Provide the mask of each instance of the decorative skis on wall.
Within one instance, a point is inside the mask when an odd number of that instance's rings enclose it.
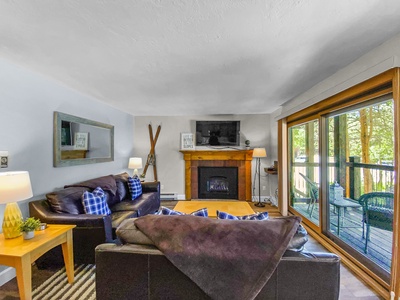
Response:
[[[148,155],[145,167],[143,173],[142,172],[141,176],[143,179],[146,175],[147,170],[150,165],[152,165],[153,166],[154,180],[158,182],[156,163],[155,148],[161,129],[161,125],[158,126],[156,132],[155,137],[153,137],[153,131],[151,123],[148,125],[150,140],[150,151]]]

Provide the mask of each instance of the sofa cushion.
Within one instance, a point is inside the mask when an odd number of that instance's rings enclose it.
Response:
[[[115,229],[119,227],[122,223],[124,221],[128,219],[135,218],[137,218],[137,212],[135,211],[122,211],[118,212],[115,212],[111,214],[111,216],[112,228]]]
[[[46,195],[47,200],[52,210],[57,213],[80,214],[85,214],[81,198],[83,193],[90,190],[89,188],[81,187],[70,187],[61,190],[52,192],[47,194]]]
[[[240,220],[267,220],[269,217],[268,212],[255,213],[255,214],[240,216],[235,216],[231,214],[217,210],[217,219],[221,219]]]
[[[174,210],[163,206],[154,214],[159,215],[186,215],[185,213]],[[204,217],[208,217],[208,212],[207,208],[202,208],[200,209],[195,211],[191,213],[190,214],[190,215]]]
[[[107,201],[110,206],[111,206],[120,200],[116,197],[117,193],[117,187],[116,182],[113,175],[106,175],[108,176],[104,176],[77,183],[69,185],[65,185],[64,187],[66,188],[71,187],[84,187],[93,190],[98,187],[101,187],[103,191],[107,194]]]
[[[114,180],[115,178],[117,188],[116,197],[116,201],[119,202],[128,198],[129,197],[130,197],[128,185],[128,180],[129,174],[125,172],[117,175],[114,175]]]
[[[96,187],[92,192],[85,191],[82,196],[82,202],[84,207],[85,213],[89,214],[102,215],[109,215],[112,213],[111,212],[106,201],[105,193],[100,187]]]
[[[122,221],[122,222],[118,228],[117,227],[116,233],[121,242],[125,244],[129,243],[130,244],[155,245],[154,244],[144,233],[143,233],[137,228],[134,222],[135,222],[135,218],[131,219],[129,219]]]
[[[300,224],[299,224],[298,228],[295,234],[291,240],[287,248],[287,250],[298,252],[303,251],[304,247],[308,240],[308,234],[305,228]]]
[[[130,200],[124,200],[114,205],[110,208],[112,212],[123,211],[137,211],[138,217],[155,212],[159,209],[160,203],[159,195],[156,191],[151,193],[144,193],[134,201]]]

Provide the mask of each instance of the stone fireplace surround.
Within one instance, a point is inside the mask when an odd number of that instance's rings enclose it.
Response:
[[[185,200],[198,199],[198,167],[238,167],[238,199],[235,200],[242,200],[251,201],[252,196],[251,193],[251,167],[253,150],[181,150],[181,152],[185,161]]]

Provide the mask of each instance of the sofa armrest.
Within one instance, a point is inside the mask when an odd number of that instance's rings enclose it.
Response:
[[[143,193],[154,192],[160,193],[160,182],[158,181],[154,181],[156,182],[141,182],[142,187],[142,191]]]
[[[33,201],[29,203],[29,208],[30,216],[37,218],[41,220],[41,222],[52,224],[73,224],[79,227],[95,227],[108,228],[111,230],[111,217],[109,216],[98,215],[84,214],[78,214],[56,213],[51,210],[49,205],[46,200],[39,200],[37,201]]]
[[[93,264],[95,261],[95,247],[101,243],[108,242],[113,240],[112,229],[111,216],[83,214],[78,214],[56,213],[52,211],[46,199],[29,202],[29,208],[30,216],[40,219],[43,222],[50,224],[73,224],[78,226],[73,229],[74,259],[75,263]],[[56,247],[43,255],[35,262],[42,268],[49,266],[59,264],[63,262],[61,251],[61,247]]]

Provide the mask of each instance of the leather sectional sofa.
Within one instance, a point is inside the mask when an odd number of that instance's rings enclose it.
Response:
[[[167,258],[156,246],[149,243],[149,239],[134,231],[130,234],[134,241],[125,241],[123,245],[109,244],[101,244],[96,249],[96,292],[98,300],[125,299],[151,299],[158,300],[167,299],[171,300],[192,299],[212,299],[201,288]],[[340,282],[340,259],[336,254],[309,252],[304,250],[303,246],[307,239],[301,233],[298,238],[295,234],[272,274],[255,299],[292,299],[305,300],[314,299],[335,300],[339,298]],[[225,300],[226,296],[221,295],[216,297]],[[132,228],[130,224],[127,230],[132,232]],[[231,268],[227,266],[227,272],[232,272]],[[215,280],[224,282],[221,278],[217,277]],[[121,226],[125,225],[129,221],[124,222]],[[216,275],[210,273],[211,277]]]
[[[142,182],[142,188],[143,194],[135,200],[131,200],[127,183],[128,173],[121,173],[123,174],[103,176],[75,184],[67,185],[63,189],[46,194],[46,199],[29,202],[29,208],[30,216],[40,219],[43,222],[49,224],[74,224],[77,226],[73,231],[74,253],[74,259],[76,263],[95,263],[95,247],[101,243],[110,242],[116,242],[115,230],[124,219],[131,218],[136,218],[157,211],[160,206],[160,182]],[[91,191],[99,186],[105,191],[108,205],[112,213],[111,215],[101,215],[85,214],[81,198],[84,191]],[[55,265],[58,262],[62,262],[61,249],[56,249],[51,253],[44,256],[37,262],[39,266]]]

